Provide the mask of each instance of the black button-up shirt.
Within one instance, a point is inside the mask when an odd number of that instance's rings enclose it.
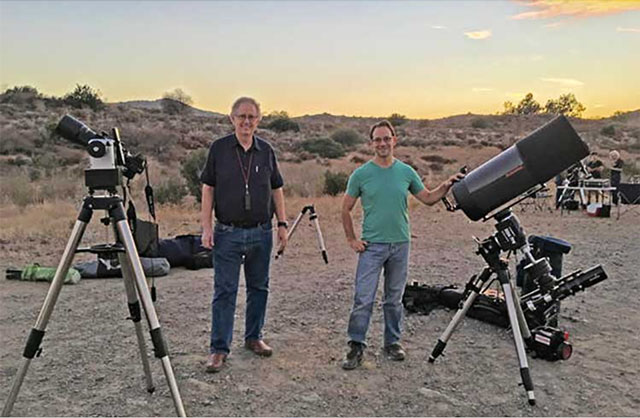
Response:
[[[240,144],[234,134],[216,140],[211,144],[206,164],[203,169],[200,180],[205,184],[214,187],[214,208],[216,219],[223,223],[261,223],[268,222],[272,219],[275,208],[272,196],[272,190],[283,186],[283,180],[278,168],[277,161],[274,150],[268,142],[254,135],[252,145],[246,152]],[[245,210],[245,175],[248,175],[248,185],[250,197],[250,210]]]

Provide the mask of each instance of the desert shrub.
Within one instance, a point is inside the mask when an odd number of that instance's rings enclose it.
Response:
[[[38,189],[38,200],[42,202],[47,201],[52,201],[79,198],[84,190],[84,181],[78,178],[78,174],[73,172],[67,173],[63,173],[59,172],[54,175],[50,175],[42,180]]]
[[[386,119],[395,127],[399,126],[407,122],[407,116],[396,113],[393,113]]]
[[[0,186],[0,195],[3,201],[15,204],[17,206],[23,208],[35,203],[40,203],[37,187],[35,184],[31,183],[27,177],[23,175],[19,175],[2,182],[2,186]]]
[[[77,108],[88,107],[95,111],[103,108],[104,104],[100,97],[100,92],[87,85],[81,85],[77,84],[75,89],[71,92],[66,94],[63,98],[64,103],[72,107]]]
[[[178,180],[171,176],[167,181],[161,184],[156,188],[155,193],[155,198],[159,204],[164,204],[168,203],[173,204],[177,204],[181,203],[183,199],[188,193],[185,185]]]
[[[17,105],[34,105],[37,100],[42,98],[42,95],[38,92],[36,88],[29,86],[17,86],[10,89],[5,90],[0,96],[0,103],[9,103]]]
[[[20,131],[14,126],[5,126],[0,127],[0,154],[4,155],[18,153],[31,154],[35,146],[33,139],[22,131]]]
[[[166,159],[169,151],[179,141],[179,137],[173,130],[160,127],[132,127],[125,131],[127,148],[133,153],[141,153],[146,156],[154,156],[161,160]]]
[[[607,125],[600,130],[600,133],[603,135],[610,136],[610,137],[615,135],[615,126],[613,125]]]
[[[300,143],[300,147],[304,150],[325,158],[339,158],[345,155],[345,150],[343,146],[329,138],[324,137],[320,138],[316,138],[304,140]]]
[[[454,159],[448,159],[439,155],[422,155],[421,159],[427,162],[431,162],[443,164],[447,164],[456,162],[456,160]]]
[[[347,184],[349,176],[347,173],[341,172],[337,172],[335,173],[328,170],[324,173],[325,180],[323,193],[335,196],[345,191]]]
[[[177,88],[174,90],[169,92],[165,92],[161,101],[161,105],[162,109],[165,113],[172,114],[184,114],[188,113],[193,109],[189,106],[194,102],[191,96],[186,93],[179,88]]]
[[[480,141],[480,145],[481,145],[485,147],[491,146],[491,145],[488,141],[484,140],[482,140]]]
[[[477,143],[477,140],[474,138],[469,138],[468,137],[467,142],[469,145],[473,145]]]
[[[472,119],[471,124],[473,128],[481,129],[485,129],[490,126],[489,125],[488,121],[484,118],[479,117],[477,118]]]
[[[449,139],[445,139],[441,141],[441,144],[444,146],[452,146],[457,145],[457,142],[455,140]]]
[[[200,179],[201,172],[205,165],[209,149],[203,148],[189,154],[187,158],[182,162],[180,172],[186,182],[186,187],[189,193],[197,199],[197,201],[200,201],[202,196],[202,185]]]
[[[367,160],[357,155],[355,155],[349,160],[352,162],[358,164],[364,163]]]
[[[353,129],[341,129],[336,131],[331,135],[331,139],[336,142],[342,145],[344,148],[349,149],[366,142],[365,138],[364,138]]]
[[[292,120],[287,117],[279,117],[274,119],[267,124],[266,128],[277,132],[281,132],[290,131],[299,132],[300,128],[298,123]]]
[[[398,141],[398,145],[396,146],[412,146],[422,148],[429,146],[427,144],[424,140],[416,138],[406,138],[406,137],[401,140]]]
[[[443,169],[443,165],[439,163],[435,163],[435,162],[428,165],[429,169],[430,169],[434,172],[441,172]]]

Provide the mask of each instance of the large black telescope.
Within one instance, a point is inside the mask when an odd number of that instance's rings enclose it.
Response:
[[[565,117],[560,115],[516,143],[512,146],[467,174],[465,178],[455,184],[452,189],[457,205],[471,220],[476,221],[482,218],[490,212],[536,186],[544,183],[582,159],[589,154],[589,149]]]

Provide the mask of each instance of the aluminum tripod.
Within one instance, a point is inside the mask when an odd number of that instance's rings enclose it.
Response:
[[[535,395],[527,360],[525,342],[531,341],[531,334],[520,304],[519,298],[509,271],[507,262],[500,258],[500,252],[506,250],[523,249],[529,259],[535,261],[528,250],[526,242],[526,237],[517,220],[510,210],[506,210],[497,214],[496,218],[499,222],[497,226],[498,232],[492,236],[478,243],[478,252],[487,263],[488,267],[484,268],[480,275],[474,275],[468,283],[460,307],[434,347],[428,361],[432,364],[437,357],[441,355],[447,343],[455,329],[471,307],[487,281],[495,274],[504,295],[509,319],[519,363],[521,377],[527,396],[530,405],[535,405]]]
[[[319,225],[318,216],[313,205],[306,205],[301,211],[295,220],[290,229],[286,237],[290,240],[296,229],[306,212],[309,212],[309,220],[314,222],[319,248],[321,252],[323,260],[328,264],[328,258],[321,230]],[[282,255],[283,249],[277,252],[275,259]]]
[[[118,243],[114,246],[106,246],[90,252],[117,252],[121,266],[129,306],[130,318],[134,323],[147,386],[147,391],[151,393],[154,389],[141,324],[140,300],[149,326],[155,356],[161,360],[164,372],[178,416],[186,416],[165,343],[137,251],[133,237],[126,218],[122,200],[116,193],[102,196],[88,195],[85,199],[72,231],[36,322],[29,335],[23,354],[23,362],[17,373],[8,398],[2,412],[2,416],[9,416],[31,361],[36,356],[41,352],[40,345],[44,336],[46,327],[62,287],[63,282],[72,263],[75,253],[81,251],[78,246],[95,209],[108,211],[110,223],[113,225]]]

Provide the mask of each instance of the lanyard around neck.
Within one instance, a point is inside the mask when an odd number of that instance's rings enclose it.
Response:
[[[251,171],[253,152],[251,152],[249,159],[249,163],[247,168],[245,172],[245,170],[244,166],[243,166],[241,158],[237,148],[236,149],[236,153],[241,171],[245,184],[245,189],[248,189],[250,175]]]

